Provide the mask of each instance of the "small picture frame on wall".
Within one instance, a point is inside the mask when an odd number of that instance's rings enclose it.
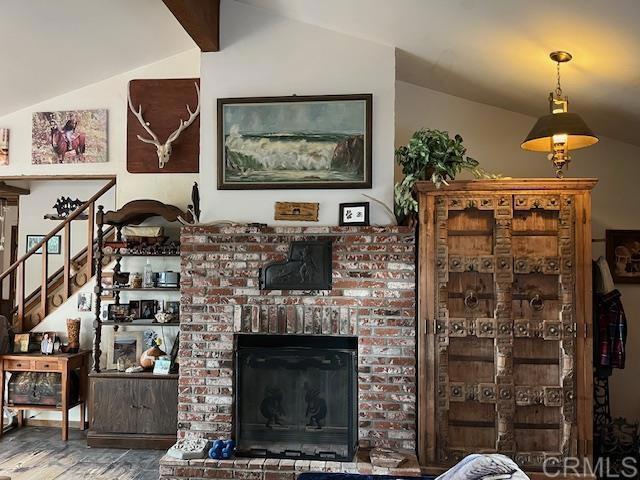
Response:
[[[341,203],[339,206],[339,226],[369,226],[369,202],[357,202],[355,203]]]
[[[84,312],[90,312],[92,309],[92,292],[79,292],[77,300],[77,310]]]
[[[615,283],[631,283],[635,284],[640,283],[640,230],[606,230],[606,256],[613,279]]]
[[[47,254],[59,255],[61,252],[61,235],[55,235],[48,240],[47,245]],[[46,235],[26,235],[26,252],[28,252],[44,239]],[[37,254],[42,254],[42,246],[34,253]]]

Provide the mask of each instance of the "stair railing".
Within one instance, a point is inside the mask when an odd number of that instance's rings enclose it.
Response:
[[[52,230],[38,243],[12,264],[0,276],[0,298],[2,298],[2,283],[6,277],[15,278],[15,313],[13,324],[15,332],[22,332],[24,327],[25,301],[25,262],[41,249],[42,271],[40,293],[40,318],[44,319],[48,313],[48,304],[49,284],[48,259],[49,255],[47,247],[48,241],[63,230],[63,243],[62,247],[64,264],[63,265],[63,301],[68,299],[71,294],[72,261],[71,248],[71,222],[77,219],[85,212],[87,212],[87,258],[84,266],[87,270],[86,274],[87,282],[94,274],[95,268],[93,242],[94,242],[96,201],[112,188],[117,183],[115,178],[110,181],[88,200],[80,206]]]

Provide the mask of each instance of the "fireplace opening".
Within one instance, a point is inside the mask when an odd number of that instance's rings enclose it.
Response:
[[[237,334],[236,339],[235,364],[235,429],[238,455],[275,458],[352,460],[357,450],[357,337],[346,337],[291,335]]]

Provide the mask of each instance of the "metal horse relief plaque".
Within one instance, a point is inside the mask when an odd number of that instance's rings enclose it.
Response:
[[[260,286],[261,290],[330,290],[332,286],[332,245],[330,240],[323,241],[301,241],[291,242],[287,261],[270,264],[261,269]]]

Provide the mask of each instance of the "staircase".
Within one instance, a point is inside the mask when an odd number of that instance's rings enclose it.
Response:
[[[2,281],[10,277],[10,284],[15,285],[15,304],[12,314],[12,322],[15,332],[26,332],[32,329],[64,303],[72,295],[88,282],[95,274],[95,259],[94,255],[96,243],[94,223],[96,202],[117,183],[113,178],[108,183],[52,230],[36,245],[0,275],[0,299],[2,292]],[[41,286],[27,295],[25,291],[25,264],[34,254],[41,258]],[[71,223],[82,218],[84,213],[87,217],[87,230],[86,245],[77,255],[71,256]],[[49,255],[46,246],[49,240],[62,232],[63,267],[50,275],[48,261]],[[111,230],[104,233],[107,239],[114,236],[114,232]],[[109,264],[112,259],[106,256],[103,260],[103,265]],[[41,254],[34,253],[42,248]]]

